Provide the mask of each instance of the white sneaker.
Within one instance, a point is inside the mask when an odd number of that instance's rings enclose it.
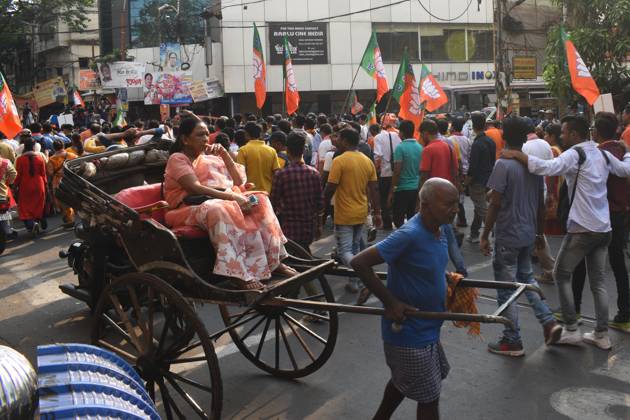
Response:
[[[612,345],[609,337],[607,331],[597,332],[596,330],[591,332],[583,333],[582,340],[587,343],[592,344],[603,350],[610,350],[612,347]]]
[[[578,329],[573,331],[563,328],[560,338],[554,343],[556,344],[575,345],[579,345],[582,341],[582,335]]]

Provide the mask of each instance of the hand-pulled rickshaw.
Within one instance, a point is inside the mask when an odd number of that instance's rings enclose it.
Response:
[[[336,342],[339,312],[382,315],[383,308],[337,304],[327,278],[355,276],[354,272],[331,259],[317,259],[290,240],[286,246],[290,255],[285,263],[299,272],[294,277],[273,279],[261,290],[236,290],[229,280],[212,274],[214,254],[206,231],[191,227],[168,229],[164,223],[164,210],[167,206],[162,197],[162,184],[170,141],[161,141],[82,157],[65,163],[64,176],[56,195],[63,203],[74,208],[80,220],[74,229],[77,239],[61,257],[66,258],[78,277],[78,284],[61,285],[63,292],[87,303],[93,312],[92,343],[119,354],[131,363],[145,382],[147,390],[166,418],[220,418],[222,406],[222,381],[213,342],[227,333],[240,352],[258,368],[282,378],[301,378],[321,368],[331,355]],[[434,319],[511,324],[502,314],[526,289],[541,291],[534,286],[464,279],[457,287],[503,288],[515,290],[511,298],[491,315],[478,314],[413,312],[406,315]],[[218,304],[224,327],[215,332],[209,332],[196,311],[204,302]],[[378,273],[384,281],[387,273]]]

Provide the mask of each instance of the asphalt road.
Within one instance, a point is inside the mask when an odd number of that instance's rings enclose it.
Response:
[[[442,330],[442,341],[451,366],[451,371],[443,386],[441,405],[442,418],[447,419],[619,419],[630,420],[630,335],[612,331],[613,351],[607,352],[585,345],[573,348],[544,346],[541,329],[530,308],[521,306],[520,317],[526,356],[517,360],[487,353],[486,344],[498,337],[501,327],[496,325],[482,325],[482,338],[468,336],[465,331],[446,323]],[[383,357],[379,318],[365,315],[341,314],[337,343],[333,355],[321,369],[307,377],[293,381],[277,379],[261,371],[246,360],[225,337],[215,343],[223,381],[223,416],[232,419],[317,419],[324,418],[367,419],[375,412],[389,374]],[[53,220],[48,233],[34,241],[21,231],[21,238],[10,244],[0,259],[0,340],[24,353],[35,364],[36,345],[60,342],[89,342],[90,318],[86,305],[59,292],[58,285],[75,280],[65,261],[58,258],[58,252],[69,244],[74,234],[59,228],[59,220]],[[463,250],[471,278],[492,279],[490,259],[482,256],[474,246],[464,243]],[[209,331],[219,330],[222,326],[217,308],[207,305],[199,310]],[[356,297],[344,291],[344,279],[331,277],[330,281],[338,301],[352,303]],[[485,290],[479,302],[479,310],[490,314],[496,307],[493,290]],[[588,318],[594,315],[591,293],[585,290],[583,313],[587,318],[583,330],[593,326]],[[415,404],[406,400],[395,415],[397,419],[415,418]],[[334,243],[331,235],[314,244],[315,254],[325,255]],[[616,313],[614,280],[608,271],[611,316]],[[555,286],[542,285],[552,309],[557,306]],[[557,250],[561,238],[550,238],[552,250]],[[379,305],[373,298],[368,304]]]

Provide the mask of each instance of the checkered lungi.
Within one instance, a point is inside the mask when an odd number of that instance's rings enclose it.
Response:
[[[404,396],[423,404],[431,403],[439,398],[441,390],[441,382],[448,374],[450,367],[440,342],[421,348],[415,348],[399,347],[384,343],[385,356],[387,364],[391,370],[393,384]]]

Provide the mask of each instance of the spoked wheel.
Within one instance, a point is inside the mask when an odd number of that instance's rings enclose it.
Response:
[[[146,389],[165,419],[220,419],[222,404],[222,386],[217,359],[212,342],[203,324],[190,305],[178,291],[156,276],[142,273],[127,274],[114,281],[104,290],[96,308],[92,334],[92,343],[114,352],[123,357],[133,365],[145,382]]]
[[[246,358],[259,368],[276,376],[286,378],[299,378],[310,374],[321,368],[331,355],[335,345],[338,331],[338,314],[334,312],[317,312],[313,310],[285,306],[279,307],[275,306],[257,305],[247,308],[224,305],[220,305],[220,311],[226,327],[234,326],[228,330],[232,340]],[[278,297],[315,301],[334,302],[334,296],[324,276],[320,276],[301,287],[297,287]]]

